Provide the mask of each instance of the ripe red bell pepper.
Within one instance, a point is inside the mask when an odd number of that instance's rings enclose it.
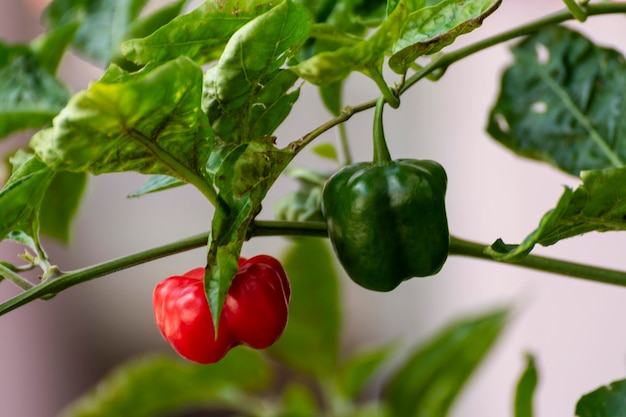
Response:
[[[218,335],[216,339],[210,308],[204,292],[203,284],[204,268],[196,268],[180,276],[172,276],[161,281],[155,288],[153,295],[153,306],[156,324],[162,335],[175,351],[188,360],[205,364],[217,362],[224,357],[231,348],[241,344],[257,349],[264,349],[276,342],[286,328],[291,290],[286,273],[278,260],[268,255],[260,255],[249,259],[240,258],[238,271],[227,294],[219,324]]]

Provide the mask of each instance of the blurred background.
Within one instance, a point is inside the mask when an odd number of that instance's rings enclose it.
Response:
[[[524,366],[524,352],[536,353],[540,377],[536,403],[538,416],[553,417],[572,416],[578,397],[602,385],[626,377],[626,288],[598,284],[472,259],[452,257],[436,277],[408,281],[390,294],[366,292],[345,277],[342,281],[344,321],[343,346],[348,350],[396,340],[407,346],[423,339],[454,318],[503,305],[516,305],[515,320],[492,354],[469,383],[452,416],[509,417],[515,383]],[[403,96],[401,109],[386,111],[386,132],[392,156],[435,159],[445,166],[449,177],[447,204],[451,232],[457,236],[489,244],[501,236],[506,242],[520,242],[557,201],[565,185],[576,187],[579,181],[542,164],[520,159],[488,137],[485,132],[486,118],[497,94],[500,74],[511,59],[505,44],[480,53],[452,66],[439,82],[424,81]],[[152,288],[163,278],[203,264],[203,248],[126,270],[73,288],[48,301],[36,301],[0,318],[0,402],[4,416],[37,417],[53,416],[71,400],[89,388],[117,362],[147,351],[170,351],[154,325],[151,306]],[[141,175],[119,174],[93,177],[75,225],[75,236],[69,248],[45,241],[50,257],[66,271],[163,244],[208,230],[212,208],[194,188],[186,187],[129,200],[125,197],[145,181]],[[537,248],[535,253],[626,270],[623,256],[626,234],[590,234],[546,248]],[[563,8],[562,0],[505,0],[499,10],[478,30],[459,39],[457,45],[466,44]],[[28,42],[42,32],[39,17],[48,0],[4,0],[0,5],[0,37],[5,43]],[[330,118],[318,99],[317,90],[306,84],[293,112],[277,133],[281,144],[294,139]],[[592,17],[584,24],[569,24],[601,44],[626,52],[624,16]],[[371,113],[361,113],[348,122],[347,129],[357,161],[371,158]],[[99,77],[101,70],[70,54],[62,64],[61,77],[76,91]],[[356,75],[347,84],[345,94],[349,105],[369,100],[378,95],[374,83]],[[279,238],[257,238],[244,245],[244,256],[264,252],[279,256],[287,243]],[[272,190],[260,218],[272,219],[272,203],[296,186],[289,180],[280,180]],[[28,141],[28,135],[16,135],[0,143],[3,154]],[[294,163],[307,166],[319,166],[319,160],[304,152]],[[10,284],[2,283],[0,295],[4,299],[17,293]],[[15,255],[15,247],[0,245],[2,260]],[[334,142],[332,131],[318,140]]]

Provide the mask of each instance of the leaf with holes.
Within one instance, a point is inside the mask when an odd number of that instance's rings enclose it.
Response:
[[[503,75],[499,97],[490,115],[487,130],[493,138],[520,155],[550,163],[568,173],[576,175],[581,171],[623,166],[626,159],[626,90],[626,63],[623,56],[615,50],[599,47],[575,31],[562,27],[551,27],[542,30],[524,40],[512,49],[516,61]]]

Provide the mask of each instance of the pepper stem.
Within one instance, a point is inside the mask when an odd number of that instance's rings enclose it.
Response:
[[[383,108],[386,102],[385,98],[382,94],[377,101],[375,111],[373,127],[373,143],[374,153],[373,162],[378,165],[389,163],[391,161],[391,157],[387,145],[384,134],[383,121]]]

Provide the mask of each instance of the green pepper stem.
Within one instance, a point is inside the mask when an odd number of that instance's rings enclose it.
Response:
[[[391,158],[385,138],[383,123],[383,109],[386,101],[385,97],[381,95],[377,101],[375,109],[373,128],[373,141],[374,153],[373,162],[377,165],[383,165],[390,162]]]
[[[24,285],[25,291],[14,297],[0,304],[0,316],[37,299],[44,299],[76,285],[91,280],[144,263],[190,250],[205,246],[209,235],[208,232],[165,245],[81,269],[61,274],[44,282],[26,289],[27,285]],[[606,283],[626,287],[626,272],[608,269],[533,255],[529,255],[520,261],[507,264],[602,283]],[[294,222],[254,221],[250,237],[275,236],[304,236],[327,237],[327,230],[325,222]],[[491,261],[496,261],[484,251],[488,245],[451,237],[450,255],[466,256]]]

